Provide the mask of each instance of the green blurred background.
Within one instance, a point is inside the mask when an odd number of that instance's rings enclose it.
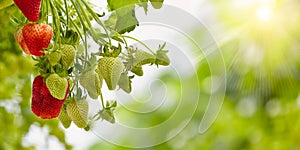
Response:
[[[258,1],[244,0],[213,0],[205,2],[211,9],[209,17],[214,19],[213,25],[218,27],[212,29],[212,33],[216,38],[224,58],[227,74],[226,93],[222,107],[217,119],[208,131],[202,134],[198,134],[198,128],[206,107],[210,93],[205,90],[200,91],[200,97],[197,109],[192,119],[180,134],[165,143],[146,149],[218,149],[222,150],[259,149],[289,149],[293,150],[300,149],[299,141],[300,137],[300,15],[300,0],[262,0]],[[42,149],[37,147],[37,143],[27,137],[35,128],[45,129],[46,140],[56,139],[65,149],[73,149],[66,141],[65,131],[56,119],[49,121],[43,121],[33,115],[30,108],[31,86],[32,74],[36,72],[33,67],[34,63],[29,56],[24,56],[15,41],[13,35],[15,28],[9,20],[8,15],[12,14],[16,15],[20,13],[13,6],[0,10],[0,26],[1,30],[0,39],[0,139],[0,150],[21,149]],[[116,111],[117,120],[130,120],[130,124],[139,127],[149,126],[161,123],[167,120],[175,107],[171,109],[161,109],[145,116],[126,111],[124,107],[118,107]],[[201,88],[205,89],[208,84],[203,84],[212,76],[208,62],[204,61],[197,63],[197,77]],[[159,77],[169,89],[172,94],[180,89],[180,83],[172,71],[164,71]],[[107,149],[130,149],[99,140],[95,140],[95,144],[88,146],[90,150]],[[130,134],[120,134],[120,140],[130,141]],[[184,82],[193,84],[193,78],[185,78]],[[182,107],[189,109],[191,103],[182,103]],[[142,103],[132,104],[131,108],[139,108]],[[200,38],[202,33],[198,33],[192,38]],[[181,100],[174,96],[175,105]],[[193,95],[193,86],[191,86],[190,95]],[[220,60],[215,60],[216,64]],[[177,119],[176,123],[181,121]],[[155,135],[160,133],[152,133]]]

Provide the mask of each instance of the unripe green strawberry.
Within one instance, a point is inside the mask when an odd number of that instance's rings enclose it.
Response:
[[[103,57],[103,58],[99,60],[98,65],[98,69],[101,75],[104,79],[107,85],[109,90],[113,90],[115,89],[117,84],[119,80],[123,69],[123,65],[120,59],[111,57]]]
[[[62,124],[65,128],[69,128],[72,121],[70,117],[68,115],[65,107],[62,107],[59,115],[58,118]]]
[[[47,55],[47,59],[48,59],[51,66],[54,66],[60,61],[61,57],[61,53],[60,53],[56,51],[54,52],[52,52]]]
[[[97,91],[97,88],[101,88],[102,84],[102,79],[100,82],[98,74],[93,70],[89,70],[91,71],[88,71],[84,73],[79,77],[79,81],[82,86],[87,90],[91,98],[95,99],[98,98],[99,95]]]
[[[147,64],[151,64],[155,63],[156,57],[153,55],[141,50],[136,50],[136,52],[134,54],[134,59],[133,63],[134,62],[133,66],[137,66],[135,65],[141,66]]]
[[[63,68],[66,69],[67,69],[74,64],[75,54],[75,48],[71,45],[61,45],[61,51],[62,55],[61,53]]]
[[[85,128],[87,126],[88,118],[88,104],[86,100],[84,99],[80,100],[76,100],[78,101],[71,100],[67,105],[66,110],[68,115],[72,120],[75,124],[76,125],[80,128]]]
[[[65,97],[68,86],[68,82],[66,78],[63,78],[61,77],[57,74],[51,74],[51,75],[47,77],[46,81],[46,85],[49,90],[51,95],[55,98],[60,99],[58,100],[63,100]]]
[[[131,80],[130,79],[126,74],[122,73],[118,83],[119,87],[125,91],[125,92],[130,93],[131,91]]]
[[[134,66],[131,70],[131,72],[139,76],[143,76],[143,71],[142,66]]]

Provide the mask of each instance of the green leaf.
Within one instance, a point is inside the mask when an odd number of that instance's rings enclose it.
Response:
[[[112,29],[116,31],[121,34],[134,30],[137,25],[138,27],[138,21],[135,15],[135,4],[144,8],[145,13],[147,14],[148,6],[148,2],[150,1],[152,5],[155,9],[158,9],[162,7],[162,4],[164,0],[107,0],[109,8],[112,10],[115,10],[115,14],[112,14],[109,18],[105,23]]]
[[[110,37],[116,41],[121,42],[119,43],[124,43],[123,39],[122,39],[117,36],[111,36],[113,37]]]
[[[140,3],[138,4],[141,8],[142,6],[144,10],[147,15],[148,7],[148,1],[150,0],[139,0]]]
[[[121,89],[128,93],[130,93],[132,89],[131,85],[132,81],[131,81],[130,77],[126,76],[128,75],[124,73],[122,73],[119,81],[118,84]]]
[[[137,25],[138,27],[138,21],[135,15],[135,10],[134,6],[131,6],[124,9],[119,9],[116,11],[117,17],[116,25],[115,29],[118,33],[122,34],[126,32],[129,32],[134,30]]]
[[[111,29],[115,29],[117,20],[117,16],[115,12],[111,14],[108,19],[104,21],[104,23],[107,27]]]
[[[107,0],[108,5],[111,10],[115,10],[122,7],[130,5],[133,5],[139,3],[139,0]]]
[[[110,29],[114,30],[119,33],[122,34],[126,32],[129,32],[135,29],[135,28],[138,24],[138,21],[135,15],[135,6],[129,6],[127,7],[121,8],[116,10],[110,15],[109,19],[105,21],[105,23]]]
[[[153,7],[154,8],[156,9],[160,9],[162,6],[164,0],[150,0],[151,4]]]

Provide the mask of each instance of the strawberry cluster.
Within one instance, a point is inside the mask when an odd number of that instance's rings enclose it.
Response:
[[[14,0],[16,5],[27,19],[15,32],[15,38],[18,43],[25,54],[33,56],[33,59],[38,62],[36,65],[40,74],[34,78],[32,89],[32,100],[31,107],[34,114],[43,119],[51,119],[57,117],[65,128],[68,128],[72,122],[78,127],[88,130],[92,121],[103,119],[112,123],[115,122],[113,111],[117,105],[116,101],[109,102],[103,98],[101,88],[104,83],[109,90],[121,89],[129,94],[133,88],[131,87],[132,79],[136,76],[143,76],[143,66],[147,65],[166,66],[170,65],[170,60],[167,54],[168,51],[164,49],[165,45],[160,46],[156,52],[152,51],[149,47],[137,39],[123,35],[125,33],[117,28],[112,28],[100,20],[101,15],[93,11],[86,1],[69,1],[73,5],[68,5],[66,1],[61,3],[56,1],[49,0],[45,1],[39,0]],[[101,100],[102,109],[90,120],[88,116],[88,104],[86,99],[87,95],[91,98]],[[100,46],[98,53],[88,53],[87,34]],[[127,45],[126,38],[137,41],[146,47],[150,53]],[[91,21],[95,20],[105,31],[105,33],[93,28]],[[113,14],[105,21],[112,22],[113,19],[118,25],[123,23],[118,21],[116,22]],[[83,52],[80,46],[80,38],[85,50]],[[114,42],[118,42],[118,46],[114,46]],[[125,30],[131,32],[134,28]],[[110,2],[108,7],[113,8]],[[124,17],[136,17],[131,15],[127,16]],[[157,8],[162,5],[156,5]],[[46,22],[51,24],[44,24]]]
[[[74,60],[75,51],[72,46],[64,45],[61,46],[61,51],[56,51],[57,55],[52,55],[55,53],[48,51],[53,34],[53,30],[51,26],[47,24],[39,23],[35,23],[39,20],[41,0],[29,1],[31,0],[14,0],[15,3],[24,15],[30,22],[19,28],[15,32],[15,38],[18,43],[25,54],[31,55],[37,57],[35,59],[39,61],[37,65],[39,67],[40,75],[36,76],[33,83],[32,88],[32,101],[31,106],[33,113],[43,119],[50,119],[58,117],[60,113],[62,106],[66,99],[70,89],[70,84],[66,77],[67,75],[67,70]],[[57,64],[61,64],[64,68],[64,70],[56,71],[50,71],[55,68]],[[60,72],[60,75],[56,74]]]
[[[52,38],[53,31],[52,30],[51,26],[47,24],[28,23],[22,27],[18,28],[15,33],[15,37],[22,49],[26,54],[30,54],[35,56],[39,56],[43,55],[43,49],[48,47]],[[37,22],[39,19],[40,14],[41,0],[33,0],[35,1],[27,0],[14,0],[14,2],[28,20],[33,22]]]

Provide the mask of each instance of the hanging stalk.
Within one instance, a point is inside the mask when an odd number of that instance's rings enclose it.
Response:
[[[92,27],[91,23],[89,18],[84,10],[85,10],[81,4],[81,2],[77,0],[76,0],[79,7],[82,13],[84,18],[86,21],[88,25],[90,30],[93,30]],[[84,43],[85,50],[85,54],[86,58],[85,56],[84,68],[86,68],[87,64],[88,57],[88,53],[87,51],[88,47],[87,42]],[[87,41],[86,31],[84,31],[85,39],[85,41]]]
[[[150,48],[143,42],[133,37],[124,35],[119,35],[125,38],[128,38],[133,40],[136,41],[141,44],[150,52],[154,55],[155,55],[155,52],[152,51],[151,48]]]
[[[41,16],[42,20],[39,21],[44,22],[45,20],[44,19],[46,18],[47,14],[46,13],[48,12],[47,7],[47,2],[46,1],[42,1],[41,4]],[[47,25],[48,23],[48,19],[46,19]]]
[[[69,14],[67,2],[68,1],[64,0],[65,7],[66,13],[65,11],[66,17],[66,22],[67,20],[66,25],[66,31],[68,31],[69,23]]]
[[[85,31],[84,35],[85,39],[86,42],[84,43],[85,51],[85,56],[84,65],[84,69],[85,69],[87,65],[88,55],[87,48],[88,50],[87,40],[87,36]]]
[[[65,9],[60,5],[56,5],[58,10],[66,14],[67,16],[67,21],[66,21],[62,19],[61,18],[60,22],[65,24],[67,29],[68,29],[70,24],[75,27],[75,29],[78,33],[84,44],[85,50],[84,65],[84,69],[86,66],[88,57],[87,50],[87,42],[86,31],[91,25],[89,20],[83,20],[86,18],[82,18],[81,13],[77,6],[78,6],[74,0],[71,0],[71,1],[79,19],[79,21],[82,26],[84,34],[84,36],[82,35],[82,31],[81,31],[76,23],[70,18],[68,10],[70,10],[67,8],[68,6],[65,0],[64,1],[66,9],[65,7]],[[74,89],[78,90],[79,88],[78,80],[76,79],[75,79],[74,83],[71,89],[72,92]],[[85,22],[89,23],[86,25]],[[71,93],[71,91],[69,95],[70,97]],[[88,27],[86,26],[88,25]]]
[[[101,91],[100,93],[100,97],[101,103],[103,110],[105,108],[103,96]]]
[[[59,16],[58,15],[57,10],[53,2],[51,1],[53,0],[49,0],[50,5],[52,13],[52,15],[53,23],[55,27],[55,32],[56,30],[55,35],[55,37],[54,50],[56,46],[59,41],[60,37],[60,28],[61,30],[60,22],[57,20],[59,20]]]
[[[73,4],[75,9],[77,13],[81,23],[83,26],[83,30],[85,37],[84,39],[82,38],[84,45],[85,49],[85,53],[84,68],[85,69],[87,65],[87,59],[88,55],[87,50],[87,40],[86,33],[87,29],[89,29],[91,28],[91,24],[90,21],[87,16],[81,4],[77,2],[77,3],[73,0],[71,0],[72,4]],[[87,24],[88,24],[88,28],[86,27],[84,20],[86,20]],[[83,13],[84,18],[79,14]],[[77,6],[77,5],[80,7],[79,9]],[[80,11],[80,9],[82,10],[84,11]]]
[[[82,9],[81,14],[82,12],[83,16],[85,19],[89,27],[90,30],[92,27],[90,20],[87,15],[85,11],[85,10],[81,4],[81,2],[77,0],[76,1],[80,9],[81,11]]]
[[[67,22],[72,24],[72,26],[74,26],[79,35],[82,40],[83,40],[83,37],[79,28],[76,24],[77,23],[74,23],[72,19],[69,18],[69,22]],[[60,11],[65,12],[63,13],[69,14],[61,7],[63,6],[57,5]],[[61,22],[62,22],[68,26],[69,25],[65,22],[63,21],[65,20],[61,20]]]
[[[77,6],[77,3],[73,0],[71,0],[72,3],[76,12],[77,12],[81,25],[82,23],[84,34],[86,32],[88,28],[87,27],[84,21],[84,20],[80,14],[81,13]]]
[[[81,0],[87,9],[87,10],[92,16],[95,20],[104,30],[107,35],[109,42],[110,48],[112,45],[112,43],[110,35],[108,31],[108,30],[104,24],[99,18],[97,14],[91,9],[89,5],[85,0]]]

